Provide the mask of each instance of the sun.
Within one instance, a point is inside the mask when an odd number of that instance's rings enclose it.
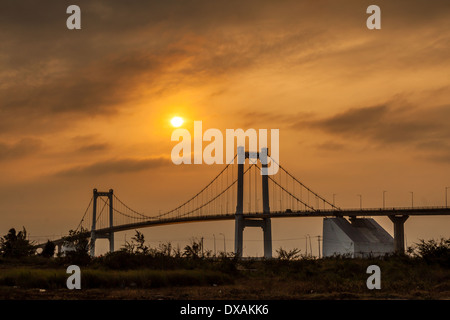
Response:
[[[178,117],[173,117],[170,121],[173,127],[180,127],[183,123],[184,122],[183,118],[176,116]]]

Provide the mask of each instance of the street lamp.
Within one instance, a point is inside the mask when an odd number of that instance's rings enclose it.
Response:
[[[309,238],[310,254],[311,258],[312,256],[312,250],[311,237],[308,233],[307,235],[306,240],[306,245],[307,247],[308,238]]]
[[[414,205],[414,192],[410,192],[411,194],[411,206],[413,209]]]
[[[224,239],[224,247],[225,257],[226,255],[226,249],[225,234],[223,233],[219,233],[219,235],[223,235]]]
[[[362,195],[360,194],[356,195],[359,196],[360,200],[360,208],[362,211]]]
[[[383,191],[383,209],[385,209],[385,193],[388,191]]]
[[[445,187],[445,206],[447,209],[448,205],[447,199],[448,199],[447,195],[447,191],[450,187]]]
[[[214,242],[214,257],[216,257],[216,243],[215,234],[213,234]]]

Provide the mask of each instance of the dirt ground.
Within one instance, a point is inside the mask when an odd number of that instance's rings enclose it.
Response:
[[[245,280],[235,284],[226,285],[171,287],[144,289],[129,288],[115,289],[83,289],[79,290],[57,289],[25,289],[10,287],[0,287],[0,299],[29,300],[112,300],[229,300],[292,300],[331,299],[335,300],[346,299],[417,299],[450,300],[450,291],[435,290],[427,291],[418,289],[407,292],[387,292],[382,290],[361,290],[357,292],[317,292],[309,289],[305,290],[301,283],[287,282],[268,283],[263,281]]]

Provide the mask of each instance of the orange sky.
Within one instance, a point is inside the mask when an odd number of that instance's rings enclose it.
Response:
[[[280,160],[296,177],[328,199],[335,193],[337,204],[342,207],[359,207],[358,194],[362,194],[364,207],[381,207],[384,189],[388,206],[408,206],[413,190],[415,205],[444,205],[445,187],[450,185],[450,84],[450,7],[447,1],[318,1],[267,1],[186,1],[131,3],[119,1],[76,1],[82,12],[82,30],[67,31],[65,10],[70,3],[65,1],[10,1],[0,4],[0,185],[0,234],[5,235],[9,228],[25,226],[32,235],[63,234],[78,224],[94,189],[112,189],[129,205],[148,214],[173,207],[187,199],[221,170],[221,166],[175,166],[170,162],[172,128],[168,120],[175,115],[184,116],[186,128],[201,119],[204,128],[280,129]],[[231,222],[171,226],[145,230],[146,238],[153,244],[170,241],[184,243],[194,236],[207,238],[211,250],[213,234],[226,233],[228,251],[233,248],[234,226]],[[280,246],[304,248],[304,235],[321,235],[321,219],[287,219],[273,221],[274,250]],[[405,225],[408,245],[422,238],[449,237],[449,219],[445,217],[411,217]],[[382,12],[382,30],[371,31],[366,28],[366,8],[371,4],[380,5]],[[250,254],[262,255],[262,242],[248,241],[244,250]],[[256,240],[263,236],[258,229],[245,231],[245,239]],[[392,225],[386,218],[377,220],[392,234]],[[123,242],[124,233],[115,238]]]

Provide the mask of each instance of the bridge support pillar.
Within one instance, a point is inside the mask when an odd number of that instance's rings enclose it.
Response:
[[[269,259],[273,258],[272,257],[272,241],[271,226],[271,222],[270,218],[264,218],[263,220],[263,224],[264,244],[264,258]]]
[[[238,147],[237,150],[238,175],[237,184],[237,202],[235,218],[235,253],[236,257],[241,258],[243,251],[243,231],[245,227],[244,223],[243,212],[244,183],[244,165],[246,156],[244,147]]]
[[[236,257],[240,258],[242,257],[243,249],[243,233],[244,227],[245,229],[243,215],[241,214],[236,214],[235,217],[235,253]]]
[[[110,231],[107,235],[98,235],[96,231],[97,213],[97,201],[98,197],[108,197],[109,213],[109,227],[112,228],[113,226],[113,189],[110,189],[109,192],[100,192],[96,190],[98,189],[93,189],[93,210],[92,221],[91,234],[90,249],[90,253],[91,257],[95,257],[95,245],[97,238],[107,238],[109,241],[110,252],[114,252],[114,232]]]
[[[253,153],[245,152],[244,147],[237,147],[238,162],[238,177],[237,182],[238,186],[237,191],[237,202],[235,218],[235,256],[242,259],[243,249],[243,232],[245,227],[261,227],[263,231],[264,254],[264,258],[268,259],[272,258],[272,241],[270,212],[269,201],[269,192],[267,171],[268,163],[267,159],[268,153],[268,148],[262,148],[260,153]],[[245,218],[243,214],[244,182],[244,163],[246,158],[253,157],[256,156],[262,164],[264,174],[262,176],[262,188],[263,212],[267,217],[260,219]]]
[[[268,165],[268,152],[269,152],[268,148],[262,148],[259,156],[262,166],[262,189],[263,209],[263,213],[269,215],[270,213],[269,197],[268,170],[267,171]],[[263,218],[264,224],[263,228],[264,238],[264,257],[268,259],[272,257],[272,240],[271,225],[271,221],[270,217],[266,217],[268,218]]]
[[[245,219],[242,214],[235,216],[235,253],[238,258],[242,258],[243,248],[243,232],[245,227],[258,227],[262,228],[263,232],[264,254],[264,258],[268,259],[272,258],[272,243],[271,226],[271,222],[270,218],[256,219]]]
[[[95,250],[96,236],[95,229],[96,231],[97,213],[97,203],[98,193],[97,189],[93,189],[93,211],[91,228],[90,247],[90,256],[93,257],[95,256]]]
[[[408,215],[396,216],[393,215],[389,216],[394,225],[394,251],[398,253],[403,253],[405,252],[404,231],[404,225],[405,221],[410,217]]]
[[[109,226],[111,229],[111,231],[109,233],[109,238],[108,236],[109,242],[110,252],[114,252],[114,232],[112,231],[113,225],[113,189],[110,189],[109,192],[108,196],[109,204]]]

